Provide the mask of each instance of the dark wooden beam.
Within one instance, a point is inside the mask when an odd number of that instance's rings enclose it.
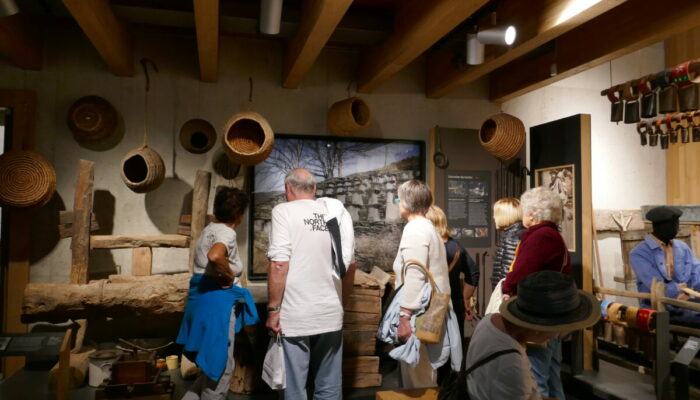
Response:
[[[406,0],[399,9],[395,18],[395,27],[391,36],[384,42],[372,49],[362,57],[358,76],[358,91],[365,93],[371,92],[415,59],[481,7],[486,4],[489,0]]]
[[[29,21],[25,15],[19,13],[14,15],[0,18],[0,53],[6,57],[15,65],[23,69],[38,70],[42,69],[42,45],[40,25],[35,22]]]
[[[204,82],[215,82],[218,80],[219,62],[219,0],[194,0],[194,13],[200,71],[200,79]]]
[[[577,2],[557,0],[505,0],[496,11],[499,25],[514,25],[517,30],[516,42],[510,47],[495,48],[482,65],[458,67],[452,65],[452,52],[434,52],[429,55],[426,65],[426,93],[428,98],[439,98],[460,86],[467,84],[483,76],[515,59],[524,55],[542,45],[625,2],[627,0],[616,0],[602,1],[575,15],[572,8]],[[478,25],[483,29],[490,27],[490,18],[486,17]]]
[[[546,50],[540,51],[533,55],[522,57],[492,72],[490,76],[490,97],[492,101],[502,102],[516,97],[645,47],[700,25],[700,2],[693,0],[676,0],[672,7],[660,7],[657,0],[636,0],[627,2],[558,37]],[[556,64],[558,74],[550,77],[550,66]]]

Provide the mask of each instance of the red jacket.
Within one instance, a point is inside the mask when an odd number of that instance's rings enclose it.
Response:
[[[508,273],[502,284],[502,293],[510,295],[517,295],[517,284],[527,276],[537,271],[548,270],[560,272],[569,275],[571,271],[571,263],[566,245],[557,227],[554,223],[547,221],[532,226],[523,232],[521,240],[514,262],[512,271]]]

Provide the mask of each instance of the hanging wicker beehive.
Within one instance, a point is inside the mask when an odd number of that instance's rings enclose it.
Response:
[[[110,136],[115,132],[118,121],[117,113],[114,107],[106,100],[97,96],[86,96],[77,100],[71,107],[68,113],[67,123],[70,129],[78,141],[94,142],[102,140]]]
[[[163,182],[165,175],[165,166],[163,161],[159,154],[154,150],[145,145],[128,153],[123,159],[121,165],[121,177],[125,184],[133,191],[137,193],[144,193],[149,192],[155,189]]]
[[[346,136],[363,129],[368,126],[370,122],[371,114],[369,107],[365,101],[358,97],[352,97],[347,99],[334,103],[328,111],[327,120],[328,129],[333,134],[341,136]]]
[[[235,114],[231,117],[225,125],[223,137],[223,147],[227,155],[233,162],[243,165],[255,165],[263,161],[268,157],[272,150],[274,145],[274,134],[268,122],[260,114],[250,111],[246,111]]]
[[[23,208],[40,207],[46,204],[54,194],[56,182],[56,174],[52,165],[42,156],[32,151],[24,150],[22,151],[11,151],[0,155],[0,206]]]
[[[504,113],[500,113],[492,116],[485,120],[482,125],[479,134],[479,139],[481,144],[489,153],[502,160],[508,160],[519,154],[520,150],[525,142],[525,130],[524,125],[520,119],[511,115]]]
[[[184,123],[180,131],[180,140],[181,144],[188,152],[196,154],[202,154],[207,152],[214,146],[216,139],[216,130],[209,122],[202,119],[192,119]]]

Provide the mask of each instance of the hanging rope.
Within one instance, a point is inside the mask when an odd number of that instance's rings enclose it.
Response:
[[[146,82],[145,88],[144,105],[144,135],[142,147],[147,147],[148,127],[148,95],[150,88],[150,78],[148,70],[148,65],[149,63],[155,72],[159,72],[158,68],[153,61],[147,58],[141,58],[140,62],[144,71]]]

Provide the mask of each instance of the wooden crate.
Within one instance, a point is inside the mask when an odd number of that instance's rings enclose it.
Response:
[[[343,350],[344,356],[367,356],[374,355],[376,350],[376,337],[377,325],[363,325],[351,324],[343,326]]]

